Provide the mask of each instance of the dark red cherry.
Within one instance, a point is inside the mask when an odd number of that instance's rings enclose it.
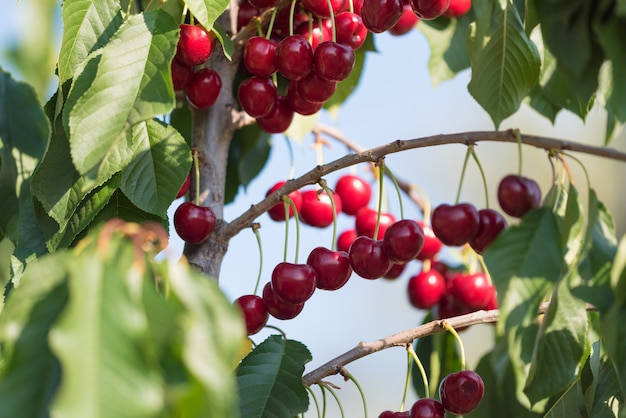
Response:
[[[285,215],[284,203],[280,202],[272,207],[268,212],[268,214],[272,220],[279,222],[284,222],[286,218]],[[289,197],[293,202],[297,210],[299,211],[302,205],[302,194],[300,190],[296,190],[288,194]],[[286,183],[285,181],[279,181],[266,192],[266,196],[276,191]],[[289,218],[293,217],[294,213],[293,208],[289,205]]]
[[[238,88],[238,99],[243,110],[249,115],[254,118],[261,118],[269,115],[274,109],[278,100],[277,89],[270,77],[253,76],[242,81]]]
[[[347,11],[339,13],[335,16],[336,38],[337,42],[348,45],[355,51],[360,48],[365,41],[368,33],[368,30],[365,26],[360,15],[352,12]]]
[[[270,281],[263,287],[262,296],[270,315],[277,319],[286,320],[295,318],[303,309],[305,303],[293,304],[282,301],[275,293],[273,290]]]
[[[368,237],[373,238],[382,239],[388,227],[396,221],[395,217],[391,213],[382,212],[380,215],[379,227],[377,237],[374,236],[378,213],[376,210],[367,207],[363,207],[357,213],[355,219],[355,228],[358,235],[368,236]]]
[[[375,240],[366,236],[358,236],[352,244],[349,250],[349,257],[351,266],[354,272],[363,278],[371,280],[381,278],[389,271],[393,264],[385,254],[381,240]]]
[[[297,88],[297,82],[291,80],[288,85],[287,90],[286,101],[288,106],[296,113],[303,115],[312,115],[318,112],[323,106],[324,102],[310,102],[304,99],[300,94]]]
[[[357,234],[355,229],[349,229],[342,232],[337,239],[337,249],[340,251],[344,251],[348,252],[350,247],[356,238]]]
[[[410,410],[410,418],[445,418],[445,410],[442,404],[438,401],[434,399],[430,398],[424,398],[416,401],[412,406]]]
[[[392,263],[392,265],[390,269],[383,277],[385,279],[390,280],[394,280],[398,278],[404,271],[407,265],[406,263]]]
[[[441,298],[436,306],[436,319],[445,319],[454,317],[466,314],[471,312],[470,310],[455,303],[454,299],[445,294]],[[465,327],[461,328],[456,328],[457,331],[462,331],[467,328]]]
[[[188,174],[177,194],[176,197],[177,199],[185,195],[189,189],[190,185],[191,176],[192,175]]]
[[[247,335],[253,335],[259,332],[267,323],[269,316],[264,300],[259,296],[249,294],[251,295],[244,295],[235,300],[235,304],[239,306],[242,312],[245,322],[247,333]]]
[[[380,414],[379,414],[378,418],[410,418],[410,411],[397,412],[386,410],[388,411],[384,411]]]
[[[401,17],[395,25],[389,29],[389,33],[395,36],[400,36],[407,33],[415,28],[415,27],[419,21],[419,17],[415,14],[410,4],[408,3],[404,3]]]
[[[321,78],[331,81],[339,82],[345,80],[350,74],[354,66],[356,57],[354,51],[350,46],[336,42],[329,41],[319,44],[314,53],[314,64],[316,72]]]
[[[364,0],[361,10],[361,17],[365,26],[373,33],[381,33],[386,31],[395,25],[402,15],[403,5],[403,0]]]
[[[202,68],[194,73],[186,88],[186,95],[189,102],[195,107],[201,109],[207,108],[211,106],[217,101],[222,85],[221,79],[218,73],[212,69],[208,68]]]
[[[208,207],[199,206],[192,202],[183,202],[176,210],[173,217],[173,221],[176,232],[185,242],[193,244],[199,244],[205,241],[214,230],[216,223],[216,217],[212,209]]]
[[[260,15],[260,11],[246,0],[240,2],[238,11],[237,20],[237,26],[238,32],[244,27],[251,21],[253,17]]]
[[[332,38],[332,26],[329,19],[324,19],[321,24],[316,21],[306,21],[299,24],[295,29],[295,33],[304,36],[311,45],[312,50],[314,53],[319,43],[330,41]]]
[[[372,192],[370,184],[360,177],[352,174],[347,174],[340,177],[337,182],[334,189],[337,194],[341,197],[342,203],[342,211],[349,215],[355,215],[362,208],[368,206]]]
[[[302,221],[311,226],[322,228],[326,227],[332,224],[334,219],[331,201],[327,193],[324,190],[310,189],[302,192],[302,207],[300,211],[300,214]],[[335,206],[335,214],[337,214],[341,211],[342,205],[341,198],[335,193],[332,195]]]
[[[437,305],[443,296],[446,290],[446,283],[444,277],[437,271],[433,269],[426,271],[422,271],[409,279],[407,292],[409,297],[409,301],[415,308],[428,310]]]
[[[289,128],[294,116],[294,112],[288,105],[284,96],[278,96],[276,104],[270,113],[267,115],[256,119],[258,126],[264,131],[268,133],[283,133]]]
[[[448,8],[451,0],[410,0],[410,4],[417,16],[424,20],[431,20],[443,15]]]
[[[446,410],[457,415],[463,415],[469,413],[479,404],[483,397],[484,393],[484,384],[482,378],[475,372],[471,370],[463,370],[447,375],[441,382],[439,388],[439,393],[441,402]]]
[[[271,282],[272,289],[279,298],[285,302],[293,304],[299,304],[303,303],[311,297],[316,287],[316,274],[314,269],[307,264],[298,264],[282,262],[276,265],[272,273]]]
[[[485,274],[481,272],[472,274],[464,273],[457,273],[452,276],[452,280],[449,281],[447,287],[448,294],[453,298],[456,304],[470,311],[474,311],[484,309],[487,305],[491,297],[492,287]]]
[[[301,3],[304,8],[309,11],[314,15],[318,17],[325,18],[329,18],[331,15],[331,8],[329,8],[329,0],[301,0]],[[343,4],[343,0],[330,0],[330,5],[332,8],[333,15],[337,13]]]
[[[494,285],[493,287],[492,285],[489,301],[485,307],[484,306],[484,310],[489,310],[498,309],[498,306],[497,291]]]
[[[190,66],[182,62],[178,59],[174,58],[171,64],[171,69],[173,88],[177,91],[184,90],[187,85],[191,79],[194,73],[193,67]]]
[[[203,64],[211,55],[215,45],[215,35],[208,33],[205,29],[200,26],[187,24],[182,24],[180,27],[180,37],[177,45],[176,58],[185,64],[192,67]]]
[[[479,221],[479,225],[477,233],[469,243],[472,248],[478,253],[481,254],[487,246],[496,239],[503,230],[507,228],[507,223],[504,217],[498,212],[492,209],[482,209],[478,211]]]
[[[277,42],[271,39],[267,39],[260,36],[253,36],[246,41],[243,54],[243,61],[245,66],[251,74],[263,77],[268,77],[277,71],[276,64],[276,56]]]
[[[405,263],[416,258],[422,248],[424,241],[424,234],[422,229],[417,222],[409,219],[403,219],[392,224],[386,230],[383,239],[383,246],[386,253],[390,260],[396,263]]]
[[[421,226],[424,233],[424,244],[421,251],[416,258],[421,261],[428,260],[432,260],[439,252],[443,246],[443,244],[436,236],[430,226],[419,220],[418,223]]]
[[[343,251],[333,251],[323,247],[316,247],[309,255],[306,262],[315,270],[317,278],[317,288],[327,290],[336,290],[344,286],[349,279],[352,273],[348,253]]]
[[[442,204],[435,208],[431,217],[432,229],[435,234],[443,244],[450,246],[460,246],[469,242],[476,234],[478,230],[479,222],[478,212],[472,204],[466,203],[461,203],[454,205]]]
[[[315,71],[311,71],[307,76],[297,81],[296,86],[301,97],[305,100],[316,103],[323,103],[332,97],[336,89],[337,82],[324,79],[318,75]]]
[[[520,218],[530,210],[539,206],[541,202],[541,192],[537,183],[533,180],[526,177],[515,175],[508,175],[500,181],[497,192],[498,200],[503,211],[510,216]]]
[[[286,78],[290,80],[298,80],[306,76],[311,70],[313,62],[313,54],[312,47],[304,36],[295,34],[286,37],[279,42],[276,51],[276,65],[279,72]]]

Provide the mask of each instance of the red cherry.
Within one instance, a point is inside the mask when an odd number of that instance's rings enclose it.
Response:
[[[439,302],[436,307],[436,315],[437,319],[445,319],[454,317],[466,314],[471,312],[467,309],[456,304],[452,297],[445,295],[439,300]],[[456,331],[463,331],[466,327],[456,328]]]
[[[329,41],[319,44],[314,53],[313,60],[316,72],[321,78],[331,81],[339,82],[345,80],[350,74],[354,66],[356,57],[354,51],[350,46],[336,42]]]
[[[277,319],[286,320],[295,318],[303,309],[305,303],[295,304],[287,303],[283,301],[277,296],[273,290],[270,281],[263,287],[262,296],[270,315]]]
[[[278,4],[279,0],[248,0],[250,3],[252,5],[258,9],[260,10],[268,8],[272,8]]]
[[[405,263],[392,263],[392,265],[390,269],[383,277],[385,279],[390,280],[394,280],[398,278],[403,272],[405,269],[407,264]]]
[[[189,173],[180,188],[176,196],[177,199],[185,195],[189,189],[190,185],[191,176],[190,173]]]
[[[332,26],[329,19],[325,19],[321,22],[321,26],[317,21],[305,21],[299,24],[295,29],[295,33],[304,36],[310,44],[313,52],[314,52],[319,44],[323,42],[330,41],[332,38]]]
[[[476,372],[469,370],[463,370],[448,375],[440,382],[439,391],[441,402],[446,410],[457,415],[463,415],[469,413],[479,404],[483,397],[484,393],[484,384],[481,378]]]
[[[241,309],[246,325],[247,335],[253,335],[259,332],[264,327],[268,320],[269,316],[266,305],[262,298],[256,295],[244,295],[235,300],[235,302]]]
[[[429,310],[439,303],[446,290],[446,283],[444,277],[437,271],[433,269],[426,271],[422,271],[409,279],[407,293],[408,291],[409,301],[415,308]]]
[[[246,41],[243,53],[243,61],[246,68],[251,74],[263,77],[268,77],[277,71],[276,64],[276,56],[277,42],[271,39],[267,39],[260,36],[253,36]]]
[[[349,279],[352,273],[348,253],[343,251],[332,251],[323,247],[316,247],[309,255],[306,262],[315,270],[317,278],[317,288],[327,290],[336,290],[344,286]]]
[[[348,45],[355,51],[360,48],[365,41],[368,33],[368,29],[365,26],[360,15],[352,12],[346,11],[347,12],[342,12],[335,16],[336,38],[337,42]]]
[[[459,246],[469,242],[476,234],[478,230],[479,221],[477,209],[471,204],[467,203],[462,203],[453,205],[442,204],[435,208],[431,216],[432,228],[435,234],[443,244],[450,246]]]
[[[462,273],[457,273],[452,276],[452,280],[448,281],[448,293],[454,300],[456,304],[470,311],[474,311],[484,309],[487,305],[491,297],[492,287],[485,274],[481,272],[472,274]]]
[[[387,31],[396,24],[402,15],[403,5],[403,0],[364,0],[361,12],[361,17],[365,26],[373,33],[381,33]]]
[[[374,239],[374,235],[378,213],[376,210],[370,208],[364,207],[357,212],[355,219],[355,228],[358,236],[363,235]],[[389,213],[384,212],[380,214],[379,229],[376,239],[382,239],[388,227],[396,221],[395,217]]]
[[[467,13],[471,8],[471,0],[450,0],[449,7],[443,15],[447,17],[454,18],[459,17]]]
[[[442,15],[448,8],[451,0],[410,0],[410,4],[417,16],[424,20],[431,20],[436,18]]]
[[[216,224],[216,216],[211,208],[197,205],[191,202],[183,202],[176,210],[174,214],[173,221],[176,232],[185,242],[193,244],[199,244],[206,240],[213,231]]]
[[[295,264],[286,262],[282,262],[276,265],[272,273],[271,282],[272,289],[275,293],[282,301],[293,304],[299,304],[303,303],[311,297],[316,287],[316,274],[314,269],[307,264]]]
[[[254,118],[260,118],[269,115],[275,107],[278,100],[277,89],[270,77],[265,77],[253,76],[241,82],[238,88],[238,98],[241,106],[247,114]]]
[[[188,101],[195,107],[201,109],[207,108],[211,106],[217,101],[222,85],[221,79],[218,73],[212,69],[208,68],[203,68],[194,73],[186,88],[186,93]]]
[[[342,203],[342,211],[349,215],[355,215],[362,208],[368,206],[372,192],[370,184],[357,175],[348,174],[340,177],[335,186],[335,192],[341,197]]]
[[[384,276],[389,271],[392,266],[392,262],[388,258],[383,249],[382,241],[373,239],[366,236],[358,236],[352,244],[348,252],[351,266],[354,272],[366,279],[373,280]]]
[[[268,209],[268,214],[272,220],[279,222],[285,222],[285,214],[284,203],[281,202],[275,205],[269,210]],[[299,211],[302,205],[302,194],[300,190],[296,190],[288,194],[289,197],[293,202],[297,210]],[[266,196],[267,196],[282,187],[287,182],[283,181],[279,181],[266,192]],[[294,216],[293,208],[289,205],[289,216],[290,218]]]
[[[279,72],[286,78],[290,80],[298,80],[306,76],[311,70],[313,62],[313,54],[312,47],[304,36],[296,34],[284,38],[278,45],[276,51],[276,65]]]
[[[307,76],[297,81],[296,86],[301,97],[305,100],[316,103],[323,103],[332,97],[336,89],[337,82],[324,79],[318,75],[315,71],[311,71]]]
[[[498,305],[497,292],[495,286],[491,286],[491,289],[489,301],[485,307],[484,306],[484,310],[489,310],[498,309]]]
[[[171,66],[172,81],[174,90],[179,91],[185,89],[192,77],[194,73],[193,67],[190,66],[182,62],[178,59],[174,58],[172,61]]]
[[[334,219],[331,201],[326,191],[313,189],[303,191],[302,196],[302,206],[300,213],[302,221],[311,226],[322,228],[326,227],[332,224]],[[335,192],[332,197],[335,205],[336,214],[340,213],[342,206],[341,199]]]
[[[383,240],[383,247],[390,260],[396,263],[405,263],[416,258],[422,248],[424,241],[424,233],[418,223],[409,219],[403,219],[392,224],[386,229]]]
[[[313,14],[318,17],[325,18],[329,18],[331,15],[331,10],[329,7],[329,0],[301,0],[302,6]],[[332,7],[333,15],[337,13],[343,4],[343,0],[330,0],[330,6]]]
[[[504,217],[498,212],[492,209],[482,209],[478,211],[479,221],[479,225],[477,233],[469,243],[472,248],[478,253],[481,254],[499,235],[507,227],[507,223]]]
[[[356,230],[352,229],[349,229],[342,232],[337,239],[337,249],[340,251],[344,251],[348,252],[349,248],[356,238],[357,236]]]
[[[268,133],[283,133],[289,128],[294,116],[294,112],[288,105],[284,96],[278,96],[276,104],[270,113],[267,115],[256,119],[258,126],[264,131]]]
[[[409,411],[397,412],[386,410],[388,411],[384,411],[380,414],[379,414],[378,418],[410,418],[410,413]]]
[[[395,36],[400,36],[407,33],[415,28],[420,19],[415,13],[409,3],[404,3],[401,17],[395,25],[389,29],[389,33]]]
[[[499,184],[497,194],[499,203],[503,211],[510,216],[520,218],[530,210],[539,206],[541,202],[541,192],[537,183],[533,180],[522,176],[514,175],[508,175],[503,178]]]
[[[251,21],[253,17],[260,15],[260,11],[246,0],[240,2],[238,11],[237,20],[237,26],[238,32],[244,27]]]
[[[312,115],[318,112],[323,106],[323,102],[310,102],[306,100],[302,97],[298,91],[296,81],[290,81],[288,85],[287,90],[286,101],[288,106],[296,113],[303,115]]]
[[[192,67],[203,64],[210,57],[215,45],[215,35],[204,30],[201,26],[186,24],[180,25],[180,37],[177,45],[176,58],[187,65]]]
[[[428,398],[424,398],[416,401],[412,406],[410,410],[410,418],[445,418],[445,410],[442,404],[438,401],[434,399]]]
[[[416,258],[421,261],[428,260],[432,260],[439,252],[443,246],[443,244],[436,236],[430,226],[425,224],[424,222],[418,221],[418,224],[421,226],[424,233],[424,244],[421,251]]]

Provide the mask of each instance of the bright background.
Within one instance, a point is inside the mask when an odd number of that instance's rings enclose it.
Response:
[[[429,48],[424,36],[417,30],[403,36],[377,35],[375,40],[379,53],[369,53],[361,83],[343,107],[337,121],[324,114],[321,121],[341,130],[345,136],[367,149],[395,140],[466,131],[493,130],[492,121],[468,93],[469,71],[462,72],[454,79],[432,87],[427,67]],[[421,322],[424,313],[410,307],[406,294],[406,283],[409,277],[419,271],[420,265],[415,261],[397,281],[367,281],[354,274],[346,286],[335,292],[317,291],[298,317],[290,321],[270,320],[270,324],[280,327],[288,336],[306,344],[313,354],[313,361],[306,370],[311,370],[363,341],[372,341],[415,326]],[[460,145],[447,145],[433,148],[414,150],[388,156],[386,162],[397,177],[420,186],[428,195],[433,205],[454,202],[466,148]],[[406,355],[404,349],[396,348],[373,354],[346,367],[359,380],[366,394],[370,416],[377,416],[383,409],[399,409],[405,379]],[[574,115],[562,111],[554,125],[523,104],[519,112],[503,122],[501,129],[520,128],[523,133],[547,136],[601,146],[604,138],[605,114],[601,109],[593,109],[584,124]],[[232,240],[222,268],[220,284],[230,300],[253,291],[259,268],[259,253],[254,235],[247,229]],[[623,193],[626,165],[589,156],[577,155],[589,170],[592,186],[616,218],[620,236],[626,229],[626,199]],[[271,186],[289,175],[291,164],[287,145],[283,136],[274,136],[272,151],[265,170],[245,190],[241,190],[236,201],[225,208],[225,220],[231,220],[262,198]],[[476,151],[487,174],[490,207],[498,208],[495,192],[499,179],[517,169],[517,147],[513,144],[485,143],[477,144]],[[0,18],[0,51],[27,31],[38,30],[31,20],[37,1],[23,1],[6,5]],[[282,260],[284,244],[284,224],[272,222],[266,214],[259,218],[264,257],[260,289],[269,278],[274,265]],[[523,174],[537,180],[545,194],[551,182],[551,168],[545,151],[526,146],[523,150]],[[463,334],[470,368],[489,347],[491,326],[476,326]],[[313,138],[310,134],[299,143],[292,143],[296,177],[310,170],[319,161],[312,147]],[[472,202],[479,208],[485,205],[482,181],[475,164],[470,161],[463,185],[461,200]],[[331,228],[321,230],[302,225],[299,259],[303,263],[314,246],[331,246]],[[338,391],[347,417],[363,416],[360,398],[354,386],[338,377],[331,377],[329,381],[343,388]],[[332,161],[348,152],[344,146],[330,139],[330,146],[324,149],[324,162]],[[390,182],[385,182],[385,206],[399,217],[397,197]],[[577,185],[584,200],[585,178],[577,163],[570,160]],[[173,234],[167,255],[178,258],[182,250],[182,242]],[[419,219],[422,215],[404,195],[404,216]],[[377,187],[367,165],[352,169]],[[295,228],[292,220],[290,225],[289,262],[294,258]],[[353,225],[353,220],[345,215],[340,215],[338,232]],[[4,57],[0,55],[0,66],[22,79]],[[326,178],[332,188],[339,176],[352,170],[347,169]],[[626,137],[622,135],[613,145],[626,152]],[[329,418],[340,416],[330,398]],[[253,337],[260,343],[269,333],[270,329]],[[411,389],[407,401],[409,406],[416,399]],[[317,416],[312,408],[307,417]],[[444,254],[452,260],[454,251]]]

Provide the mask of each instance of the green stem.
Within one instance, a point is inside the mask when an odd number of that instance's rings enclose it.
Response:
[[[195,190],[194,203],[199,206],[200,200],[199,196],[200,194],[200,174],[198,158],[198,153],[197,149],[193,149],[192,155],[194,171],[195,181]]]
[[[253,224],[252,229],[255,235],[257,242],[259,250],[259,258],[260,256],[259,264],[259,268],[256,282],[253,294],[257,294],[262,274],[263,262],[263,255],[261,239],[260,234],[258,230],[261,226],[258,224]]]
[[[278,9],[279,8],[275,7],[270,18],[270,21],[268,25],[267,31],[265,37],[268,41],[270,39],[272,32],[274,24]]]
[[[284,243],[283,258],[283,262],[287,261],[288,242],[289,236],[289,209],[290,207],[288,201],[289,197],[286,195],[282,197],[285,216],[285,230]]]
[[[291,3],[290,7],[289,20],[289,36],[293,35],[294,31],[294,24],[295,8],[297,1],[298,0],[292,0]]]
[[[385,164],[384,163],[384,159],[381,159],[379,165],[378,182],[379,188],[378,192],[377,213],[377,217],[376,222],[373,239],[375,240],[378,239],[378,234],[380,222],[382,208],[383,194],[383,188],[384,168]]]
[[[485,208],[489,208],[489,198],[488,193],[489,193],[486,176],[482,166],[480,162],[473,146],[470,146],[472,156],[477,165],[478,168],[481,175],[482,180],[484,188],[485,200]]]
[[[396,191],[398,198],[399,205],[400,219],[404,219],[403,204],[401,190],[394,175],[393,174],[388,168],[389,167],[385,167],[385,171],[388,177],[391,179]]]
[[[332,6],[331,0],[327,0],[327,2],[329,9],[332,34],[332,42],[336,42],[336,29],[334,12]],[[320,28],[320,32],[321,34],[322,27],[321,25]]]
[[[342,418],[345,418],[345,416],[341,402],[338,396],[332,387],[326,384],[320,384],[320,386],[325,388],[334,398],[339,408],[341,415]]]
[[[408,352],[415,362],[420,372],[423,382],[425,390],[425,397],[428,398],[430,397],[430,391],[429,384],[426,372],[422,363],[413,348],[412,344],[407,344],[407,350]]]
[[[323,179],[319,179],[318,183],[326,193],[329,198],[331,205],[333,217],[332,239],[330,248],[333,252],[335,249],[335,245],[337,234],[337,213],[335,201],[333,195],[333,191],[327,186],[327,182]]]
[[[521,177],[522,171],[522,162],[523,164],[522,157],[522,153],[523,155],[522,148],[522,142],[521,135],[519,129],[515,129],[513,132],[515,136],[518,147],[518,175],[520,175]]]
[[[411,372],[411,361],[412,359],[410,354],[407,349],[407,369],[405,377],[405,385],[404,387],[402,399],[400,407],[400,411],[403,411],[405,406],[407,394],[408,394],[408,389],[410,384]]]
[[[299,248],[300,238],[300,225],[298,211],[296,206],[292,199],[287,196],[286,195],[286,199],[290,207],[294,214],[296,233],[296,237],[295,254],[294,263],[298,263]],[[285,216],[289,216],[289,212],[287,211]]]
[[[589,190],[591,187],[589,174],[586,168],[580,159],[577,158],[570,154],[564,152],[563,155],[573,160],[577,163],[578,163],[582,170],[586,179],[587,187]]]
[[[460,178],[456,196],[455,200],[455,204],[458,204],[459,202],[463,182],[468,162],[470,156],[472,152],[472,147],[474,146],[470,144],[467,149],[463,164]]]
[[[462,341],[457,331],[444,320],[443,319],[442,324],[445,329],[452,334],[456,341],[459,349],[461,365],[461,370],[465,370],[466,366],[466,360],[464,348]]]
[[[322,417],[319,404],[314,392],[309,386],[305,385],[304,386],[305,388],[309,393],[314,402],[316,409],[317,413],[317,417],[320,418]]]
[[[361,397],[364,410],[364,418],[368,418],[367,407],[366,398],[363,390],[361,386],[355,377],[344,369],[342,369],[342,373],[341,374],[346,378],[353,382],[357,388]]]
[[[272,325],[267,325],[266,323],[265,328],[275,329],[274,330],[278,331],[285,340],[287,339],[286,333],[281,329],[276,326]]]

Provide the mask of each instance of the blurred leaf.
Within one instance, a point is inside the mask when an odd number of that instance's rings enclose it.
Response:
[[[567,200],[561,228],[562,232],[562,244],[566,251],[564,258],[567,265],[572,265],[577,262],[581,254],[585,238],[585,219],[581,202],[577,190],[571,182],[567,194]]]
[[[626,122],[626,81],[623,76],[622,72],[626,65],[626,52],[623,44],[626,37],[626,19],[615,16],[611,16],[607,21],[596,22],[594,26],[594,31],[598,38],[598,42],[602,47],[607,59],[611,61],[612,77],[611,90],[607,95],[607,107],[610,106],[611,112],[616,119],[621,122]]]
[[[225,29],[215,22],[213,28],[216,36],[222,47],[222,51],[228,60],[232,60],[232,56],[235,51],[235,46]]]
[[[84,230],[82,236],[91,229],[113,218],[119,218],[129,222],[141,223],[147,221],[154,221],[159,223],[167,229],[169,225],[166,219],[161,218],[155,215],[145,212],[138,208],[126,197],[122,191],[118,189],[113,194],[107,204],[97,214],[89,224],[88,229]]]
[[[284,339],[280,336],[275,335],[269,337],[244,358],[237,369],[237,378],[240,400],[240,409],[242,418],[268,417],[285,418],[290,418],[307,410],[309,402],[308,395],[302,382],[302,377],[306,363],[311,360],[311,354],[305,346],[296,341]]]
[[[303,139],[310,134],[317,123],[319,118],[319,113],[314,114],[312,115],[304,116],[296,113],[292,122],[287,130],[285,134],[289,139],[301,144]]]
[[[191,138],[192,134],[191,132],[192,128],[192,114],[189,106],[185,103],[180,106],[177,106],[170,114],[170,125],[174,128],[180,133],[190,147],[192,142]]]
[[[224,12],[229,4],[229,0],[184,0],[184,2],[195,19],[208,30],[213,29],[214,24],[219,16]]]
[[[580,382],[581,381],[577,380],[573,384],[568,387],[566,391],[562,394],[546,413],[543,418],[566,418],[584,416],[586,415],[581,415],[581,409],[584,399]]]
[[[597,341],[593,344],[591,353],[584,366],[581,376],[581,383],[585,397],[584,404],[580,408],[585,408],[590,417],[599,418],[617,418],[620,405],[623,405],[624,397],[622,390],[617,379],[613,365],[606,357],[600,345],[600,341]]]

